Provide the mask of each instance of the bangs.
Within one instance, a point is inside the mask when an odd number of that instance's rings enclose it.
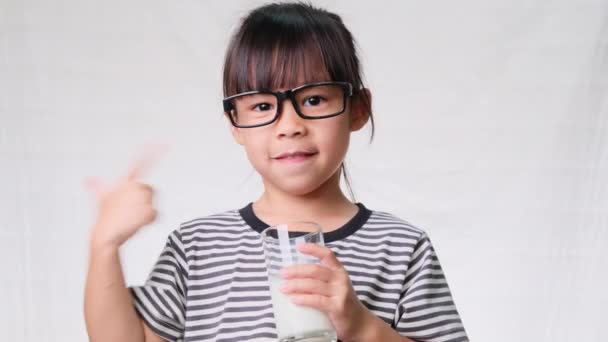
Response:
[[[272,34],[268,35],[268,30],[263,33],[250,32],[242,36],[242,40],[238,45],[242,48],[231,50],[235,52],[229,57],[230,61],[225,75],[226,79],[224,92],[226,96],[254,90],[266,91],[285,88],[292,88],[302,84],[325,81],[334,81],[329,72],[318,41],[310,31],[290,32],[278,28],[271,30]]]

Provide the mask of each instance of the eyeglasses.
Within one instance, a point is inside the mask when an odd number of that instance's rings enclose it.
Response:
[[[301,118],[314,120],[334,117],[344,112],[347,98],[353,95],[353,86],[347,82],[320,82],[300,86],[289,90],[276,92],[266,91],[253,91],[242,93],[228,97],[223,100],[224,111],[234,126],[241,128],[250,128],[268,125],[276,121],[281,113],[283,100],[288,99],[290,100],[296,112]]]

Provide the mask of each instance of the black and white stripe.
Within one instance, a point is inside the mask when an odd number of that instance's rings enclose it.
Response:
[[[168,341],[277,341],[260,233],[267,225],[255,217],[251,204],[244,208],[186,222],[168,237],[167,243],[145,285],[131,288],[136,309],[152,330]],[[452,342],[468,340],[434,249],[427,235],[421,230],[387,213],[370,211],[359,203],[360,211],[353,219],[340,229],[324,234],[326,245],[333,251],[349,273],[354,288],[361,302],[402,335],[417,341]]]

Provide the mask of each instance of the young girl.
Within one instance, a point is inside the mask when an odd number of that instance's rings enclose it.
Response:
[[[298,305],[315,308],[327,314],[341,341],[468,341],[434,250],[425,232],[387,213],[370,210],[360,203],[352,203],[339,188],[351,132],[361,129],[371,118],[371,94],[362,84],[361,72],[353,38],[337,15],[302,3],[268,4],[249,13],[232,39],[227,51],[224,68],[224,109],[236,142],[243,146],[251,163],[263,179],[264,191],[260,197],[243,208],[185,222],[169,236],[165,247],[145,286],[125,288],[118,253],[119,247],[139,229],[154,220],[156,213],[152,206],[153,189],[137,181],[148,160],[137,163],[120,184],[106,190],[94,179],[90,185],[99,198],[99,215],[91,236],[91,252],[85,299],[85,315],[90,341],[276,341],[277,337],[260,234],[268,225],[297,220],[315,221],[323,227],[325,247],[307,244],[299,250],[322,260],[319,265],[297,265],[284,269],[282,290]]]

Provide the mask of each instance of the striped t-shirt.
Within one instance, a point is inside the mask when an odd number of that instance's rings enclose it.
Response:
[[[145,285],[131,288],[136,309],[148,326],[161,337],[169,341],[243,341],[276,342],[277,338],[260,232],[268,226],[257,217],[250,203],[244,208],[185,222],[169,236],[166,244]],[[416,341],[468,341],[466,334],[435,252],[425,232],[390,214],[369,210],[361,203],[358,212],[348,223],[336,230],[324,234],[325,243],[335,254],[347,271],[359,299],[365,306],[399,333]]]

